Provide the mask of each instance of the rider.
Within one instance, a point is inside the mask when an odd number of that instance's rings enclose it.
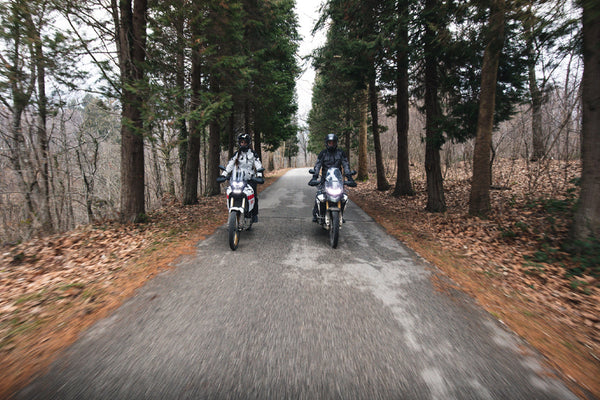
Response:
[[[324,178],[326,173],[329,168],[335,167],[339,168],[343,167],[344,173],[350,182],[353,182],[351,171],[348,160],[343,150],[337,148],[338,139],[337,135],[331,133],[326,136],[325,141],[326,149],[322,150],[318,156],[314,169],[314,174],[311,183],[317,182],[319,178],[319,174],[322,168],[323,173],[320,175]],[[316,203],[313,209],[313,223],[318,221],[317,217],[318,211]],[[322,185],[324,181],[322,180],[318,190],[322,190]]]
[[[254,191],[255,197],[255,205],[252,214],[252,222],[258,222],[258,206],[257,183],[250,179],[254,177],[262,178],[262,164],[257,154],[250,146],[251,142],[251,138],[249,134],[243,132],[239,134],[238,139],[239,148],[227,165],[225,170],[221,175],[230,176],[233,172],[237,177],[239,173],[242,179],[247,181]]]

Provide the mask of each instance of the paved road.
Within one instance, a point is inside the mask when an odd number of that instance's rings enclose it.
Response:
[[[54,364],[49,372],[17,395],[19,399],[439,399],[576,399],[543,365],[540,357],[460,292],[444,286],[445,277],[388,234],[354,204],[349,205],[337,250],[330,249],[326,232],[310,221],[314,189],[306,185],[310,177],[306,169],[292,170],[262,193],[260,219],[251,232],[243,232],[237,252],[229,250],[225,226],[198,245],[197,255],[184,260],[174,269],[154,279],[108,318],[97,323]]]

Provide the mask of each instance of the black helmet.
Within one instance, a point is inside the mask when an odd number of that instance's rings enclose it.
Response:
[[[338,139],[337,135],[331,133],[326,136],[325,141],[326,148],[331,151],[335,150],[337,147]],[[330,146],[329,142],[333,141],[333,144],[331,145]]]
[[[238,135],[238,143],[240,147],[240,150],[244,151],[248,149],[251,143],[251,138],[249,134],[245,133],[242,133]],[[241,142],[244,141],[247,143],[244,145],[242,145]]]

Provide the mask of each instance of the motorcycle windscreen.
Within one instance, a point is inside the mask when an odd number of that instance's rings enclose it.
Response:
[[[341,172],[338,168],[330,168],[327,172],[325,180],[325,190],[329,196],[337,198],[343,194],[343,178]]]

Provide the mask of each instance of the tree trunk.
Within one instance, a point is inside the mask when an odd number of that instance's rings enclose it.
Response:
[[[184,30],[185,18],[179,13],[175,22],[178,43],[176,57],[176,83],[179,93],[180,93],[177,98],[178,110],[180,114],[178,121],[179,127],[179,146],[178,144],[179,155],[180,177],[182,186],[184,184],[187,158],[188,138],[188,132],[185,114],[185,53],[186,49],[185,47]]]
[[[369,86],[369,100],[371,113],[373,138],[376,162],[377,184],[377,190],[382,191],[388,190],[390,187],[385,175],[385,169],[383,161],[382,151],[380,142],[378,118],[378,92],[376,86],[375,78],[372,76]]]
[[[534,162],[542,159],[545,155],[545,151],[542,126],[542,92],[538,86],[535,68],[536,64],[535,50],[533,41],[534,37],[533,29],[535,17],[531,9],[531,3],[528,8],[528,14],[525,23],[525,28],[527,37],[526,42],[526,47],[528,59],[528,72],[529,88],[531,97],[532,117],[532,148],[531,161]]]
[[[399,20],[398,39],[400,42],[396,58],[397,74],[396,80],[397,90],[396,98],[397,110],[396,122],[397,136],[397,177],[393,196],[411,195],[410,196],[414,195],[410,178],[408,144],[409,112],[408,71],[409,66],[408,59],[408,1],[398,1],[398,14]]]
[[[425,41],[425,100],[426,122],[426,140],[425,163],[427,186],[427,201],[426,210],[432,212],[442,212],[446,211],[446,207],[444,195],[442,174],[441,173],[440,150],[443,143],[443,138],[438,121],[441,117],[441,111],[438,98],[438,89],[439,85],[437,71],[438,62],[436,54],[439,50],[436,41],[436,33],[432,28],[436,25],[436,21],[431,21],[438,9],[438,4],[437,0],[426,0],[424,12],[426,16]]]
[[[40,207],[41,224],[42,232],[50,234],[54,232],[54,228],[51,215],[50,192],[49,161],[48,137],[47,132],[47,100],[45,88],[45,71],[46,71],[41,37],[41,33],[38,28],[36,35],[36,42],[35,46],[38,94],[38,113],[37,136],[40,148],[40,174],[41,182],[40,187],[41,191],[42,203]]]
[[[542,159],[545,155],[545,149],[542,125],[542,95],[540,90],[537,85],[535,73],[535,67],[530,66],[529,77],[530,82],[529,83],[530,88],[532,112],[532,152],[531,161],[535,162]]]
[[[493,122],[495,107],[495,100],[498,66],[504,40],[505,8],[504,0],[493,0],[489,23],[487,44],[484,53],[483,59],[479,110],[473,162],[473,174],[469,206],[469,214],[486,216],[490,210],[490,198],[489,194],[491,178],[490,157],[490,152],[492,141]]]
[[[152,166],[154,171],[156,189],[155,187],[155,194],[159,202],[163,198],[164,194],[162,179],[160,168],[160,162],[158,154],[158,151],[156,147],[156,141],[151,141]]]
[[[234,147],[237,140],[235,133],[236,133],[236,117],[237,105],[236,96],[234,95],[232,111],[228,128],[228,161],[232,158],[235,151]]]
[[[190,119],[190,130],[187,145],[187,158],[185,164],[185,172],[183,184],[183,205],[197,204],[198,200],[198,184],[200,168],[200,147],[202,131],[198,115],[201,104],[201,60],[198,46],[194,46],[192,50],[191,83],[191,110],[196,116]],[[198,37],[197,24],[193,24],[194,28],[193,36],[195,44]]]
[[[583,89],[582,96],[583,111],[582,120],[582,139],[581,143],[582,167],[581,192],[571,231],[572,238],[576,240],[584,240],[590,238],[600,238],[600,179],[600,78],[600,22],[600,3],[595,0],[583,0],[583,50],[584,68],[582,85]]]
[[[121,69],[122,93],[121,152],[121,221],[126,222],[137,222],[145,212],[145,199],[144,148],[143,144],[144,130],[142,117],[143,95],[139,89],[132,89],[140,86],[144,81],[144,70],[146,38],[146,22],[147,0],[129,0],[123,0],[119,2],[121,19],[120,28],[120,46],[119,61]]]
[[[266,169],[269,171],[273,171],[274,169],[274,153],[272,152],[268,152],[267,157]]]
[[[18,178],[18,184],[25,198],[26,214],[23,219],[29,219],[35,215],[35,209],[32,198],[29,184],[28,183],[27,171],[33,170],[27,161],[27,155],[25,154],[25,139],[22,132],[22,115],[24,111],[24,106],[19,100],[19,93],[13,90],[13,100],[12,133],[11,147],[9,153],[9,159]],[[12,85],[16,86],[16,82]]]
[[[205,186],[205,194],[209,196],[220,194],[221,186],[216,180],[219,176],[220,152],[220,125],[215,119],[210,123],[209,130],[208,155]]]
[[[359,124],[359,138],[358,161],[358,171],[357,180],[361,181],[365,181],[369,179],[368,172],[368,143],[367,139],[368,123],[368,93],[366,89],[358,92],[359,112],[360,119]]]

